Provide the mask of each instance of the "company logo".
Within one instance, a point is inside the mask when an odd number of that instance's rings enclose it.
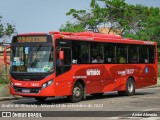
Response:
[[[2,117],[5,118],[15,117],[20,118],[24,118],[28,117],[29,118],[33,118],[34,116],[34,118],[38,117],[42,117],[42,116],[41,112],[26,112],[28,111],[24,112],[19,112],[15,111],[17,112],[2,112]]]
[[[125,69],[127,70],[119,71],[118,70],[118,75],[125,76],[125,75],[129,75],[134,73],[134,69]]]
[[[145,70],[146,75],[149,71],[147,66],[145,69]]]
[[[11,117],[11,112],[2,112],[2,117]]]
[[[100,75],[100,70],[98,69],[88,69],[87,72],[87,76],[95,76]]]

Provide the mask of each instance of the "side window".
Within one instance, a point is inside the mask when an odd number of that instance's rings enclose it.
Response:
[[[61,48],[61,52],[62,50],[64,54],[64,59],[60,61],[59,56],[60,48],[57,48],[56,51],[56,74],[57,76],[66,72],[70,70],[71,66],[71,49],[69,48]]]
[[[63,64],[66,65],[71,65],[71,49],[69,48],[63,48],[62,51],[64,51],[64,59]]]
[[[155,47],[153,46],[148,46],[149,58],[149,63],[154,63],[155,59]]]
[[[115,55],[116,51],[115,44],[111,44],[107,43],[108,44],[104,44],[104,63],[116,63],[116,53]]]
[[[116,50],[117,55],[116,53],[117,56],[117,63],[127,63],[127,46],[125,45],[117,45]]]
[[[103,57],[103,48],[102,44],[96,43],[91,43],[90,46],[90,63],[103,63],[104,62]]]
[[[64,53],[64,58],[61,62],[61,64],[59,58],[59,53],[60,49],[57,49],[57,53],[56,51],[57,56],[56,63],[58,66],[61,65],[71,65],[71,49],[69,48],[61,48],[61,51],[65,52]]]
[[[73,57],[72,63],[76,63],[81,64],[81,63],[86,64],[84,63],[89,63],[89,43],[88,42],[76,41],[72,41],[72,56],[73,54],[72,59]]]
[[[138,47],[135,45],[129,45],[128,48],[128,63],[139,63],[138,54]]]
[[[85,43],[81,42],[80,51],[80,63],[89,63],[89,44],[84,42]]]
[[[148,57],[148,53],[147,46],[139,46],[139,63],[148,63],[149,61]]]

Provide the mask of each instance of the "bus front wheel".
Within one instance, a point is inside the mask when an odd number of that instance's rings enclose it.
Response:
[[[135,91],[135,83],[133,79],[131,78],[129,78],[126,83],[126,90],[124,91],[118,91],[118,94],[122,96],[130,96],[134,95]]]
[[[72,91],[72,95],[67,97],[68,98],[69,102],[73,102],[73,103],[81,101],[83,97],[84,91],[82,84],[80,82],[76,82],[74,86]]]

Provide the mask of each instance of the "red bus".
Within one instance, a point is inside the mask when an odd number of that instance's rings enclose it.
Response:
[[[10,45],[11,53],[11,63],[7,62],[5,56],[4,61],[8,64],[10,64],[10,93],[14,95],[18,95],[27,97],[34,97],[36,100],[41,101],[45,100],[47,97],[58,96],[67,96],[68,100],[72,102],[78,102],[85,98],[87,94],[95,95],[103,95],[103,93],[113,91],[117,91],[121,95],[125,95],[130,96],[134,94],[136,89],[148,86],[155,85],[157,82],[157,52],[156,42],[134,40],[130,39],[123,38],[117,35],[110,35],[97,33],[87,32],[74,33],[64,32],[51,32],[47,33],[35,33],[21,34],[14,36]],[[6,55],[5,50],[3,55],[6,56]]]

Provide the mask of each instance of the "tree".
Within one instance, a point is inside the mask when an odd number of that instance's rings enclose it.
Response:
[[[98,27],[103,21],[107,21],[101,18],[105,17],[104,16],[104,13],[102,12],[106,12],[104,10],[99,7],[99,5],[94,1],[96,0],[92,0],[91,5],[90,3],[91,11],[87,12],[86,10],[78,10],[72,9],[68,12],[65,14],[68,16],[72,16],[75,20],[76,18],[76,23],[77,23],[76,25],[80,26],[84,29],[88,29],[94,31],[94,32],[98,32]]]
[[[137,24],[134,32],[126,32],[125,35],[126,37],[130,37],[130,36],[135,39],[149,40],[158,42],[160,39],[160,34],[159,36],[160,30],[160,25],[159,27],[160,21],[159,22],[160,18],[160,10],[159,8],[155,8],[151,7],[150,8],[145,6],[141,6],[141,13],[139,13],[137,19],[139,19],[139,22]]]
[[[2,23],[2,18],[0,15],[0,38],[5,37],[3,36],[8,36],[12,35],[15,31],[15,26],[9,23],[6,24]]]
[[[65,14],[68,16],[72,16],[74,21],[73,24],[69,21],[70,24],[67,23],[66,26],[61,26],[63,27],[62,31],[65,30],[70,31],[70,30],[75,32],[80,30],[82,29],[78,29],[75,27],[70,27],[73,29],[71,29],[67,26],[79,26],[84,30],[88,29],[93,31],[94,32],[99,32],[99,27],[105,27],[109,28],[109,32],[116,29],[121,30],[121,35],[125,37],[130,37],[136,39],[150,40],[154,41],[158,41],[160,37],[159,32],[160,34],[160,25],[159,27],[160,21],[160,8],[149,7],[142,5],[133,5],[125,3],[125,0],[91,0],[90,6],[90,10],[89,11],[83,10],[78,10],[72,9],[68,12]]]
[[[68,21],[65,25],[66,26],[62,25],[59,30],[59,31],[64,32],[80,32],[85,31],[84,27],[82,25],[78,24],[73,24]]]
[[[135,18],[133,17],[132,17],[129,10],[130,6],[123,1],[125,0],[91,0],[90,7],[90,11],[88,12],[85,10],[78,10],[72,9],[68,12],[65,14],[68,16],[72,16],[74,20],[75,19],[76,19],[76,23],[80,24],[82,26],[86,29],[87,29],[91,30],[95,32],[99,32],[99,27],[106,27],[110,28],[109,32],[113,29],[119,29],[122,31],[122,35],[125,30],[129,30],[131,28],[129,24],[131,24],[131,18]],[[102,5],[103,3],[103,7]]]
[[[144,29],[141,30],[139,34],[141,35],[139,36],[143,36],[141,34],[141,32],[146,33],[146,37],[144,39],[148,40],[159,41],[160,39],[160,33],[159,35],[160,31],[160,25],[159,27],[160,23],[160,10],[159,8],[155,8],[151,7],[148,9],[148,14],[145,22],[144,23]]]

